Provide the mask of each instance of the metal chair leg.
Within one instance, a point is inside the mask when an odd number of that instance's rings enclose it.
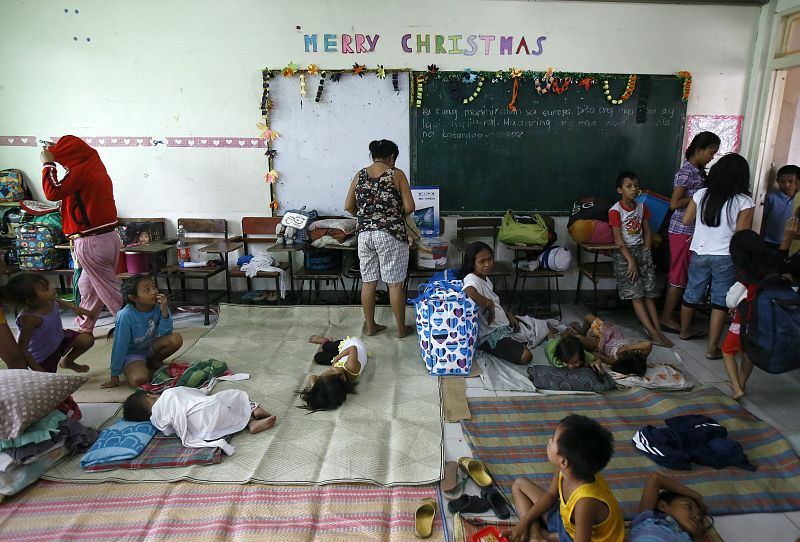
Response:
[[[206,275],[203,279],[204,293],[204,304],[205,308],[204,315],[205,313],[204,325],[210,325],[210,306],[208,284],[208,278]]]

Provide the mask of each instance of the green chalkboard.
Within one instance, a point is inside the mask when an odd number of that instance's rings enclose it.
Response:
[[[611,105],[603,93],[602,83],[596,83],[586,90],[575,83],[562,94],[537,94],[533,82],[523,81],[520,86],[514,114],[506,108],[511,98],[512,82],[485,82],[481,92],[471,104],[463,104],[463,96],[471,94],[476,85],[457,84],[463,88],[454,88],[450,82],[439,78],[428,78],[424,85],[421,108],[411,103],[411,184],[418,186],[440,185],[440,208],[443,213],[480,214],[501,212],[509,208],[522,211],[567,212],[578,197],[589,195],[617,196],[614,181],[619,172],[629,169],[637,173],[643,188],[667,195],[671,194],[674,175],[681,162],[686,106],[681,100],[682,80],[672,76],[640,76],[632,97],[621,105]],[[618,96],[625,90],[627,75],[609,79],[611,95]]]

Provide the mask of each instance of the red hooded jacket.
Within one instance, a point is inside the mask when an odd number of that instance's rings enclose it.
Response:
[[[62,227],[66,235],[79,234],[90,234],[98,230],[111,229],[117,224],[117,211],[114,199],[112,182],[96,150],[76,136],[67,135],[60,138],[57,143],[47,149],[53,154],[54,160],[62,165],[68,173],[59,181],[55,164],[51,162],[43,164],[42,185],[46,198],[52,201],[61,201]]]

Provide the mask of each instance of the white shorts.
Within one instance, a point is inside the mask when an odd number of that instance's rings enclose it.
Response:
[[[358,254],[360,262],[361,277],[363,282],[373,282],[380,279],[389,284],[404,282],[407,274],[409,257],[409,246],[407,242],[401,241],[384,231],[378,230],[369,230],[358,233]]]

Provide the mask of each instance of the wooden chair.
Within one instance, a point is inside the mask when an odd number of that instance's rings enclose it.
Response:
[[[597,283],[604,278],[615,278],[612,261],[598,261],[601,255],[608,256],[609,252],[619,248],[615,243],[603,244],[578,243],[577,252],[578,271],[579,271],[576,289],[575,302],[579,302],[582,277],[586,277],[593,283],[593,312],[597,313],[598,302]],[[594,254],[593,261],[582,262],[582,250]]]
[[[334,268],[323,270],[308,269],[305,264],[306,251],[314,248],[310,244],[305,247],[304,253],[304,264],[298,271],[294,273],[294,279],[300,281],[300,289],[297,299],[301,301],[306,281],[309,283],[308,296],[308,303],[311,304],[311,296],[312,292],[311,283],[313,283],[317,301],[320,299],[320,287],[323,280],[326,285],[333,284],[334,290],[338,291],[338,285],[341,284],[343,293],[347,297],[348,301],[350,297],[344,282],[343,269],[343,262],[345,254],[349,250],[340,250],[332,248],[326,250],[337,251],[337,262]],[[319,216],[316,220],[334,219],[343,217],[337,216]]]
[[[242,242],[244,253],[249,254],[251,244],[274,244],[277,240],[275,232],[277,226],[280,222],[282,217],[243,217],[241,222],[242,228],[242,235],[231,238],[230,242]],[[241,266],[236,266],[229,273],[231,278],[245,278],[247,285],[248,291],[252,291],[252,278],[271,278],[275,280],[276,292],[280,300],[281,286],[281,273],[276,271],[258,271],[255,277],[249,277],[241,270]],[[290,265],[286,262],[281,262],[279,267],[287,273]],[[247,302],[252,305],[252,300]]]
[[[496,255],[497,249],[497,237],[503,217],[472,217],[456,219],[456,238],[449,241],[462,255],[462,265],[466,247],[473,241],[484,239],[491,239],[490,245]],[[503,279],[504,290],[507,290],[507,280],[515,272],[510,262],[499,261],[495,260],[493,270],[489,277],[494,284],[499,277]]]
[[[219,259],[217,265],[209,265],[202,267],[183,268],[178,264],[168,266],[163,269],[168,278],[175,276],[180,278],[184,301],[188,301],[188,296],[191,292],[186,289],[186,279],[198,279],[203,281],[203,301],[205,318],[204,323],[209,326],[210,321],[210,304],[226,296],[230,303],[230,275],[228,266],[229,260],[229,253],[237,250],[243,246],[243,242],[234,242],[228,238],[227,220],[221,219],[207,219],[179,218],[177,222],[179,228],[183,227],[187,233],[187,241],[191,244],[202,244],[198,251],[208,254],[216,255]],[[208,283],[210,278],[222,273],[225,275],[226,289],[213,295],[209,290]]]

